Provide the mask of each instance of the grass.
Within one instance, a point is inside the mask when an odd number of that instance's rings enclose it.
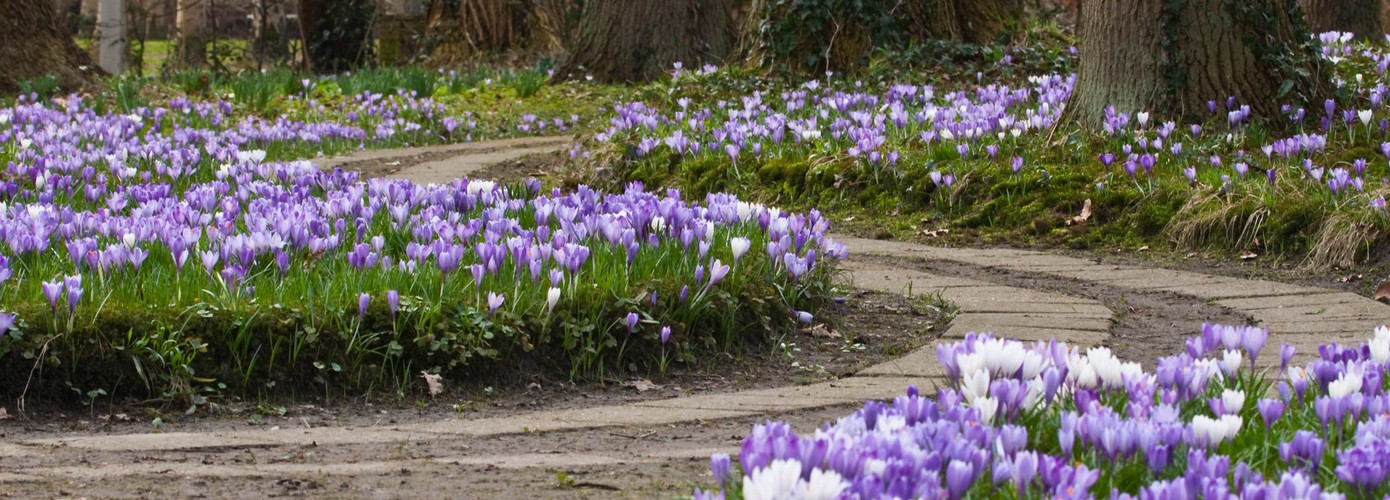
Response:
[[[835,77],[811,84],[756,79],[731,68],[712,75],[688,74],[655,84],[608,116],[617,120],[598,135],[594,165],[609,163],[619,183],[633,180],[703,192],[728,190],[746,197],[829,211],[836,218],[874,219],[885,233],[907,236],[900,214],[926,225],[950,228],[954,239],[1107,248],[1163,247],[1240,255],[1248,252],[1302,260],[1311,267],[1345,266],[1377,259],[1386,242],[1385,210],[1375,205],[1389,190],[1383,180],[1390,177],[1380,148],[1390,137],[1380,123],[1390,115],[1373,105],[1386,76],[1365,53],[1378,58],[1386,49],[1380,42],[1356,46],[1336,68],[1346,83],[1334,117],[1324,126],[1320,109],[1295,122],[1284,116],[1230,123],[1224,104],[1201,123],[1173,123],[1170,132],[1163,117],[1152,116],[1141,127],[1134,113],[1110,132],[1065,124],[1052,128],[1050,118],[1028,124],[1030,116],[1053,116],[1067,94],[1065,76],[1029,81],[1010,68],[988,68],[997,83],[960,82],[931,75],[900,74]],[[1299,136],[1325,140],[1326,146],[1268,156],[1261,148]],[[971,121],[954,133],[985,130],[983,137],[947,137],[943,132],[959,120]],[[999,111],[981,122],[963,110],[996,105]],[[1083,223],[1070,223],[1089,200],[1093,215]],[[1054,50],[1035,50],[1042,62],[1066,56]],[[1351,183],[1332,189],[1326,181],[1343,173]],[[1097,159],[1104,152],[1118,158],[1108,166]],[[807,126],[814,128],[814,137],[796,137]],[[687,144],[676,149],[665,141],[679,139]],[[1148,169],[1140,165],[1148,153],[1154,161]]]

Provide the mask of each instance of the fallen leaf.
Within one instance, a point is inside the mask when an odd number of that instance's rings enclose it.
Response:
[[[441,374],[432,374],[425,371],[421,371],[421,375],[428,387],[429,395],[436,396],[442,393],[444,389],[444,387]]]
[[[841,338],[841,335],[837,332],[831,329],[822,323],[823,324],[817,324],[811,327],[802,329],[801,332],[810,336],[820,338]]]
[[[1383,281],[1377,286],[1372,299],[1385,303],[1390,304],[1390,281]],[[3,414],[3,409],[0,407],[0,414]]]
[[[621,385],[627,387],[632,387],[640,393],[655,389],[661,388],[662,387],[646,379],[639,378],[634,380],[622,383]]]
[[[1363,278],[1362,274],[1353,273],[1345,276],[1337,280],[1338,282],[1347,283],[1358,281]]]
[[[1249,260],[1257,258],[1259,256],[1257,253],[1253,252],[1248,252],[1240,256],[1241,261],[1242,260]]]
[[[850,222],[854,221],[856,217],[854,216],[850,216],[843,219],[844,222]]]
[[[929,237],[937,237],[950,233],[949,229],[941,228],[942,229],[928,230],[923,230],[922,234]]]
[[[10,418],[10,415],[9,415],[4,407],[0,407],[0,420],[5,420]]]
[[[1190,252],[1186,254],[1185,254],[1184,258],[1186,259],[1190,259],[1197,256],[1197,252]]]
[[[541,385],[538,383],[533,382],[527,385],[527,391],[536,390],[538,391],[543,389]]]
[[[1073,217],[1068,221],[1068,225],[1075,224],[1081,224],[1087,222],[1091,215],[1091,207],[1092,203],[1090,198],[1083,201],[1083,206],[1079,215]]]
[[[1149,246],[1145,245],[1146,246],[1142,246],[1136,250],[1138,251],[1136,252],[1143,252],[1148,250],[1149,248]]]

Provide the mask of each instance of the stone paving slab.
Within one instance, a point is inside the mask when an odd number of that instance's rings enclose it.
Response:
[[[1080,315],[1090,317],[1110,317],[1113,313],[1106,307],[1096,303],[1073,302],[1059,303],[1014,302],[1000,299],[987,301],[977,300],[966,302],[955,302],[960,313],[979,313],[983,314],[992,313],[1072,315]]]
[[[1195,288],[1184,285],[1156,287],[1155,290],[1184,293],[1208,300],[1215,300],[1288,296],[1301,296],[1338,293],[1332,290],[1306,287],[1281,283],[1258,280],[1243,280],[1231,278],[1224,278]]]
[[[800,397],[790,394],[764,394],[751,395],[741,392],[716,394],[646,401],[633,404],[639,407],[706,410],[728,410],[746,412],[751,414],[780,412],[839,405],[849,402],[843,399],[811,397]]]
[[[938,361],[935,350],[935,345],[917,349],[902,357],[877,364],[864,369],[856,373],[855,377],[866,376],[906,377],[925,379],[944,380],[948,374]]]
[[[481,154],[475,153],[464,153],[454,157],[412,165],[385,177],[392,179],[405,179],[420,184],[447,184],[456,179],[474,174],[492,165],[521,158],[533,154],[554,153],[557,149],[558,143],[529,147],[520,147]]]
[[[1313,307],[1358,306],[1356,308],[1371,311],[1381,310],[1390,311],[1386,306],[1361,296],[1343,292],[1335,293],[1289,295],[1272,297],[1224,299],[1215,302],[1221,305],[1243,311],[1255,311],[1268,309],[1291,308],[1303,309]]]
[[[1084,347],[1102,344],[1109,338],[1108,332],[1101,332],[1085,330],[1038,328],[1019,326],[977,325],[963,324],[959,326],[952,326],[942,337],[949,339],[964,339],[968,333],[992,333],[994,337],[1016,339],[1022,341],[1045,341],[1054,340],[1076,346]]]
[[[551,151],[558,151],[561,146],[572,141],[573,137],[563,136],[542,136],[540,137],[523,137],[500,140],[437,145],[390,149],[365,149],[346,154],[312,159],[312,163],[321,168],[329,168],[359,162],[398,159],[403,160],[421,156],[454,153],[461,155],[473,154],[477,155],[512,149],[547,147]]]
[[[1100,316],[1092,316],[1072,314],[1002,313],[975,313],[964,316],[968,319],[964,322],[953,320],[953,324],[969,324],[996,325],[1002,327],[1022,327],[1046,329],[1059,329],[1082,330],[1098,332],[1108,332],[1111,325],[1110,315]]]

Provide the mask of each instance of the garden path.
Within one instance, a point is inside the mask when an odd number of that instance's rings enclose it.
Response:
[[[689,396],[620,405],[544,411],[506,418],[449,419],[424,423],[115,435],[79,435],[0,441],[0,494],[120,496],[153,495],[266,496],[292,494],[343,497],[484,497],[665,496],[687,494],[694,485],[708,485],[707,458],[713,452],[737,453],[739,438],[754,423],[774,416],[806,431],[868,399],[893,398],[911,384],[928,390],[943,377],[931,345],[839,380],[792,387]],[[992,331],[1001,336],[1038,340],[1053,338],[1080,346],[1113,345],[1127,329],[1147,329],[1157,347],[1139,344],[1136,358],[1149,359],[1181,349],[1181,338],[1196,333],[1189,324],[1169,323],[1164,316],[1137,316],[1149,325],[1134,325],[1135,306],[1160,302],[1183,307],[1215,308],[1270,328],[1271,346],[1259,360],[1265,365],[1277,363],[1279,342],[1296,344],[1300,358],[1311,357],[1321,342],[1351,343],[1368,337],[1375,326],[1390,323],[1390,307],[1350,292],[1133,265],[1119,265],[1043,252],[1002,248],[953,248],[843,237],[852,257],[842,267],[856,288],[903,294],[939,294],[959,308],[940,341],[954,341],[970,331]],[[325,166],[399,162],[395,175],[426,182],[477,171],[490,163],[558,149],[564,140],[551,138],[386,152],[370,151],[319,163]]]

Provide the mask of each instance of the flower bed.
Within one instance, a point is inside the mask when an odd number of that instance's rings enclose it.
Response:
[[[962,342],[938,346],[938,358],[948,373],[948,384],[930,398],[914,389],[888,403],[876,402],[811,434],[797,435],[785,422],[760,424],[744,439],[738,460],[745,474],[733,474],[729,455],[715,455],[710,462],[721,491],[697,491],[696,498],[961,498],[965,497],[1142,498],[1380,498],[1390,490],[1385,481],[1390,468],[1390,398],[1385,395],[1390,329],[1378,328],[1370,342],[1354,347],[1322,345],[1315,359],[1304,366],[1289,366],[1295,350],[1285,343],[1279,351],[1278,373],[1255,368],[1269,333],[1259,328],[1206,325],[1201,335],[1188,340],[1186,353],[1160,358],[1153,372],[1115,358],[1106,348],[1079,349],[1055,342],[1028,344],[972,333]]]
[[[600,375],[612,366],[665,368],[671,360],[691,360],[698,352],[770,342],[769,335],[802,319],[831,293],[829,263],[844,257],[844,247],[826,238],[829,223],[816,212],[794,215],[715,193],[694,204],[675,191],[649,193],[636,183],[620,193],[545,189],[535,180],[511,187],[466,178],[438,186],[383,179],[361,179],[353,172],[321,171],[306,161],[283,161],[327,146],[442,134],[459,124],[424,101],[367,98],[349,103],[353,123],[231,120],[230,105],[180,102],[127,114],[97,114],[75,99],[60,107],[26,103],[0,111],[0,241],[0,377],[4,392],[27,390],[31,381],[60,393],[126,390],[144,397],[186,396],[209,386],[256,392],[281,387],[406,384],[420,371],[455,372],[527,360],[580,375]]]

